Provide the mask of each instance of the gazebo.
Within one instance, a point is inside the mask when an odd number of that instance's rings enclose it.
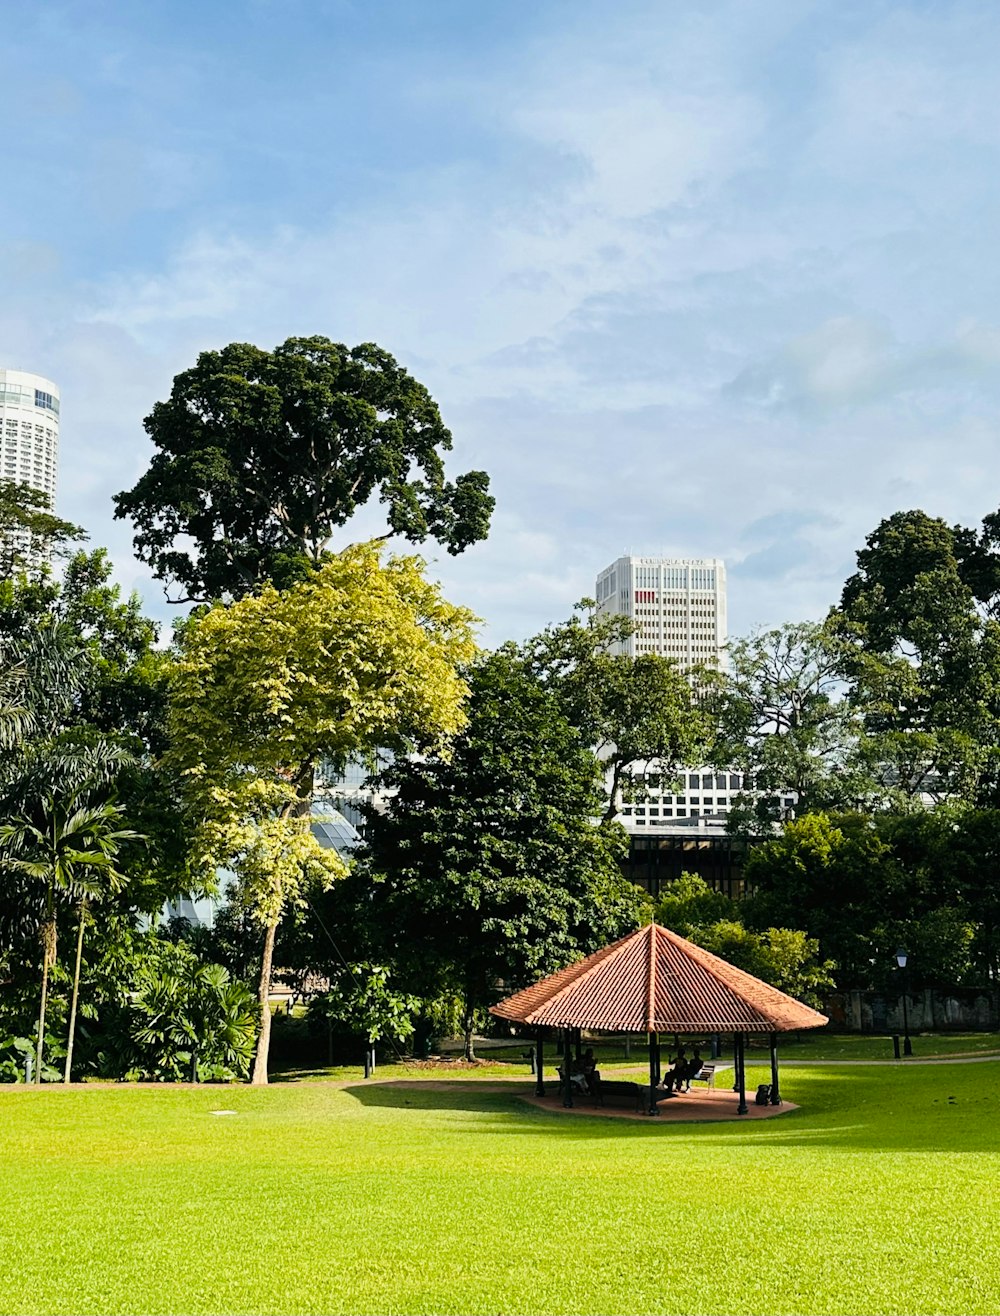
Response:
[[[745,1046],[748,1034],[770,1035],[771,1103],[780,1104],[776,1034],[820,1027],[829,1021],[824,1015],[653,922],[576,963],[504,999],[490,1010],[497,1017],[537,1028],[535,1094],[544,1096],[543,1037],[548,1028],[564,1031],[564,1105],[572,1105],[569,1056],[570,1041],[581,1029],[649,1035],[649,1115],[658,1114],[656,1087],[660,1080],[659,1033],[733,1036],[736,1091],[739,1095],[738,1114],[746,1114]]]

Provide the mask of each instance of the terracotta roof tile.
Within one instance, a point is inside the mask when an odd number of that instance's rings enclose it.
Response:
[[[758,979],[662,927],[652,923],[575,964],[511,996],[492,1008],[492,1014],[517,1022],[556,1027],[577,1027],[626,1032],[779,1032],[820,1027],[828,1022],[826,1017]]]

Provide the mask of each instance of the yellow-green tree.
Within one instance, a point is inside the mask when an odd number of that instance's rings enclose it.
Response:
[[[274,938],[282,914],[312,880],[331,881],[344,871],[338,856],[320,846],[308,828],[315,767],[321,760],[336,764],[379,747],[402,752],[440,750],[462,726],[467,688],[458,668],[475,654],[471,613],[448,603],[423,574],[423,563],[413,556],[383,559],[375,544],[353,546],[287,591],[267,587],[227,607],[218,606],[184,626],[172,672],[169,720],[173,757],[198,817],[194,859],[210,879],[217,867],[230,867],[238,877],[238,895],[264,927],[260,991],[262,1022],[252,1081],[266,1083],[270,1017],[268,1007]]]

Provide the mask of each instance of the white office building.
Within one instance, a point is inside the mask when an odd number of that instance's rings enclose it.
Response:
[[[598,615],[620,614],[633,621],[636,629],[617,649],[632,657],[648,652],[675,659],[683,666],[719,664],[727,636],[725,563],[720,559],[670,559],[659,557],[623,556],[599,573],[595,587]]]
[[[60,405],[58,388],[53,382],[39,375],[12,369],[0,369],[0,476],[9,481],[28,484],[48,496],[50,507],[54,509],[57,477]]]
[[[650,652],[676,660],[682,667],[723,665],[727,633],[725,563],[720,559],[673,559],[649,556],[623,556],[599,573],[595,587],[598,615],[625,615],[637,629],[615,649],[633,658]],[[676,795],[650,784],[641,801],[624,805],[618,819],[635,834],[704,828],[708,819],[725,820],[734,797],[744,789],[741,773],[691,766],[679,774],[681,789]]]

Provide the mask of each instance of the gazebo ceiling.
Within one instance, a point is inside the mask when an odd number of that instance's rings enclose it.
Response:
[[[661,926],[650,924],[575,964],[511,996],[494,1006],[490,1012],[501,1018],[532,1025],[628,1032],[729,1033],[770,1033],[816,1028],[829,1022],[825,1016]]]

